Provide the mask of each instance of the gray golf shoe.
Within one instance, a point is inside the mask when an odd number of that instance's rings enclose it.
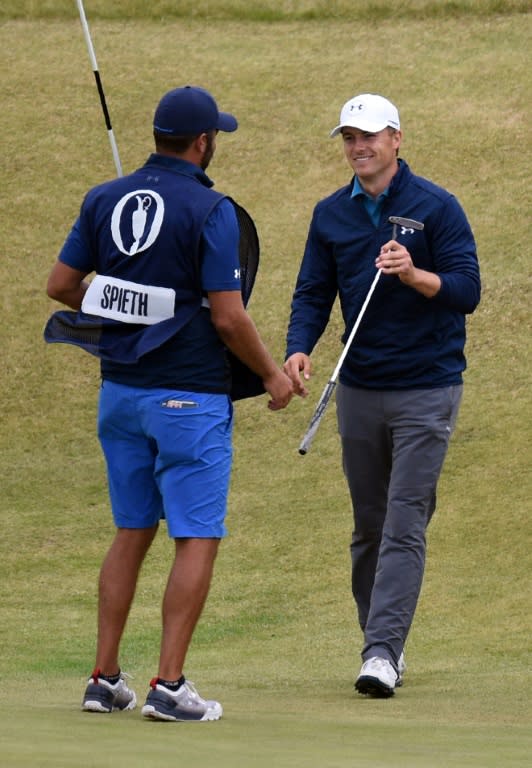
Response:
[[[212,721],[220,719],[223,713],[221,703],[211,700],[204,700],[198,693],[191,681],[185,681],[175,693],[159,683],[157,677],[150,682],[151,688],[142,711],[142,715],[150,719],[168,721]]]
[[[121,672],[119,680],[114,685],[100,676],[99,670],[95,670],[89,680],[84,695],[82,706],[83,711],[99,713],[110,713],[114,711],[133,710],[136,705],[136,696],[134,691],[129,688],[126,683],[127,674]]]

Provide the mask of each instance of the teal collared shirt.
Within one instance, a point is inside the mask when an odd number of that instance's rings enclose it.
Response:
[[[378,227],[380,220],[381,211],[384,200],[388,195],[389,187],[388,187],[379,195],[375,198],[370,195],[364,190],[356,176],[355,177],[351,197],[354,198],[362,195],[364,205],[375,227]]]

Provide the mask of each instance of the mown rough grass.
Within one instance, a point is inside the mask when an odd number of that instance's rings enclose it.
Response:
[[[111,3],[106,0],[85,0],[85,12],[90,19],[124,20],[142,19],[165,20],[173,18],[268,22],[354,19],[360,21],[378,21],[390,19],[442,19],[461,15],[481,17],[496,14],[525,13],[530,11],[530,3],[526,0],[372,0],[366,3],[349,0],[248,0],[197,0],[155,0],[151,2],[140,0]],[[0,9],[0,19],[73,18],[78,12],[75,0],[4,0]]]

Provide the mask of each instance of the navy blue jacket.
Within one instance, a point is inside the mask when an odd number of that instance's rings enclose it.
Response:
[[[353,181],[316,205],[293,298],[287,341],[287,357],[296,352],[311,353],[327,325],[335,299],[338,294],[345,326],[342,342],[346,341],[359,313],[375,275],[375,260],[382,245],[392,238],[392,225],[387,221],[391,215],[412,218],[424,223],[424,231],[398,232],[398,239],[408,250],[416,267],[439,274],[442,284],[437,296],[428,299],[393,276],[381,275],[340,373],[339,380],[348,386],[385,390],[440,387],[461,383],[465,366],[465,315],[474,311],[480,299],[480,277],[474,237],[463,210],[455,197],[440,187],[412,173],[405,161],[400,161],[399,170],[393,179],[383,205],[379,226],[375,228],[361,198],[352,198]]]

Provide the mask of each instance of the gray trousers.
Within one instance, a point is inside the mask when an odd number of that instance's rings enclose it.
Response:
[[[359,622],[364,634],[363,660],[378,656],[388,659],[396,666],[412,623],[423,579],[426,545],[425,532],[436,506],[436,488],[458,412],[462,391],[462,385],[435,389],[398,391],[379,391],[356,389],[339,384],[336,395],[338,427],[341,438],[343,467],[353,504],[354,528],[351,545],[353,595],[357,606]]]

